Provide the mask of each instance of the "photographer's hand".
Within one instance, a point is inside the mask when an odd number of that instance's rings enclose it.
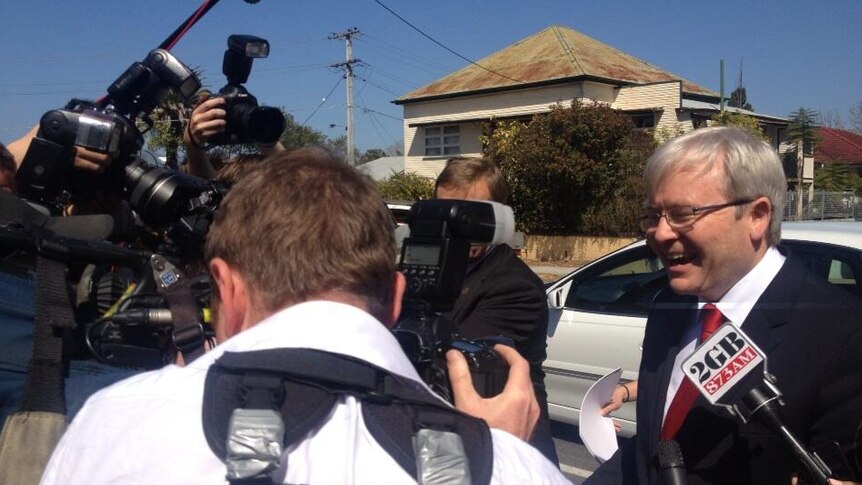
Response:
[[[106,154],[76,146],[74,147],[75,155],[73,165],[75,169],[100,173],[110,166],[113,160],[111,156]],[[15,161],[16,166],[20,167],[25,157],[31,142],[38,134],[39,126],[35,125],[28,133],[8,145],[9,152],[11,153]]]
[[[490,427],[503,430],[526,441],[530,438],[538,420],[540,412],[530,377],[530,365],[514,348],[498,344],[494,348],[509,364],[509,374],[505,387],[501,393],[491,398],[483,398],[475,391],[466,358],[457,350],[447,351],[447,365],[456,408],[468,414],[485,420]]]
[[[188,174],[207,179],[215,179],[216,173],[205,150],[205,146],[212,137],[225,131],[226,125],[226,112],[224,108],[225,100],[220,97],[208,97],[198,104],[193,111],[184,132],[184,142],[188,165]]]
[[[184,141],[186,148],[201,150],[205,146],[209,139],[218,134],[224,132],[227,123],[226,118],[226,112],[224,108],[225,102],[224,98],[220,97],[208,97],[198,104],[193,111],[184,134]]]
[[[75,146],[74,168],[82,170],[100,173],[110,166],[113,160],[111,156],[107,154],[93,151],[82,147]]]

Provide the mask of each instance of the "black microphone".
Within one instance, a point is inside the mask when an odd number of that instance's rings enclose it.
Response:
[[[681,450],[679,444],[674,440],[659,441],[658,446],[658,457],[659,471],[661,478],[661,483],[665,485],[687,485],[687,475]]]
[[[725,407],[744,424],[754,418],[780,436],[793,454],[804,466],[813,484],[826,484],[832,473],[827,464],[814,452],[808,450],[784,424],[779,407],[784,405],[782,394],[776,385],[775,378],[767,370],[767,357],[750,338],[731,322],[727,322],[718,329],[683,362],[683,368],[687,377],[711,404]],[[763,376],[750,386],[752,378],[742,378],[759,370]]]

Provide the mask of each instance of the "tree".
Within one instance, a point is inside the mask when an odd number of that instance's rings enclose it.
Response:
[[[819,136],[817,130],[819,126],[817,122],[819,114],[815,111],[801,107],[789,115],[789,124],[787,130],[787,138],[796,143],[801,142],[803,147],[803,153],[807,155],[813,154],[814,149],[819,140]]]
[[[358,164],[366,163],[383,157],[387,156],[387,154],[384,150],[376,148],[372,148],[367,150],[362,156],[358,158]]]
[[[850,125],[850,130],[858,134],[862,135],[862,100],[858,102],[848,110],[848,118]]]
[[[635,131],[629,118],[605,105],[586,104],[577,100],[567,107],[560,105],[553,107],[549,113],[536,115],[526,124],[517,121],[497,123],[490,135],[481,137],[487,155],[500,166],[509,187],[509,203],[513,208],[520,228],[526,232],[551,234],[630,235],[635,233],[636,221],[644,196],[641,179],[645,161],[654,148],[654,141],[648,133]]]
[[[391,156],[399,156],[403,155],[403,145],[404,145],[403,141],[398,141],[393,143],[385,148],[385,152]]]
[[[835,162],[819,164],[815,172],[815,186],[818,190],[833,191],[857,190],[862,188],[862,177],[859,177],[848,164]]]
[[[843,129],[845,128],[840,114],[838,112],[831,110],[821,113],[820,117],[821,121],[821,126],[830,128]]]
[[[740,113],[731,112],[726,110],[716,114],[711,118],[714,126],[734,126],[746,129],[759,138],[767,142],[770,141],[764,132],[757,119],[751,116]]]
[[[402,200],[406,201],[427,200],[433,198],[433,192],[434,180],[414,173],[399,172],[384,180],[377,182],[377,187],[384,199],[391,200]]]
[[[155,108],[150,115],[153,125],[151,129],[146,133],[147,145],[152,150],[165,150],[166,166],[176,169],[179,165],[180,155],[183,150],[183,130],[187,121],[187,116],[191,111],[191,104],[182,100],[172,89],[160,105]],[[139,123],[139,129],[148,129],[143,123]]]
[[[749,111],[753,110],[752,106],[747,100],[747,95],[746,90],[743,86],[739,86],[731,93],[730,98],[728,105],[734,107],[744,109]]]
[[[816,120],[819,115],[814,111],[800,107],[799,109],[791,114],[787,131],[787,138],[795,144],[796,167],[795,180],[796,184],[797,206],[796,210],[797,218],[801,218],[802,214],[803,186],[803,177],[804,161],[805,155],[812,155],[815,147],[819,139]]]
[[[322,133],[309,127],[298,124],[293,116],[282,109],[285,116],[285,129],[280,138],[282,145],[288,149],[311,146],[327,147],[328,137]]]

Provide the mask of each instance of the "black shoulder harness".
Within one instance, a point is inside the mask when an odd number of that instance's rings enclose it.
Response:
[[[467,415],[445,404],[416,382],[352,357],[311,349],[273,349],[235,353],[227,352],[213,364],[206,377],[202,417],[206,439],[212,451],[225,462],[228,452],[227,440],[232,413],[237,409],[273,409],[280,414],[284,425],[283,450],[297,442],[324,420],[342,395],[351,395],[361,400],[363,417],[370,432],[383,449],[411,476],[418,477],[413,442],[414,434],[421,430],[434,430],[455,433],[461,438],[469,467],[471,484],[486,484],[490,482],[493,465],[493,451],[490,430],[484,421]],[[268,476],[256,478],[255,483],[268,482]]]

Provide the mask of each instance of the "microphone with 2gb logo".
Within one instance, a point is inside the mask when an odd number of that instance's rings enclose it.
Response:
[[[776,379],[768,372],[766,356],[749,337],[731,322],[727,322],[717,329],[715,333],[699,347],[682,365],[685,375],[712,405],[723,406],[745,424],[754,418],[782,437],[792,453],[804,465],[812,484],[826,484],[832,473],[824,461],[814,452],[808,450],[794,435],[783,422],[779,407],[784,405],[781,393],[776,384]],[[763,375],[761,379],[757,379],[757,372]]]

